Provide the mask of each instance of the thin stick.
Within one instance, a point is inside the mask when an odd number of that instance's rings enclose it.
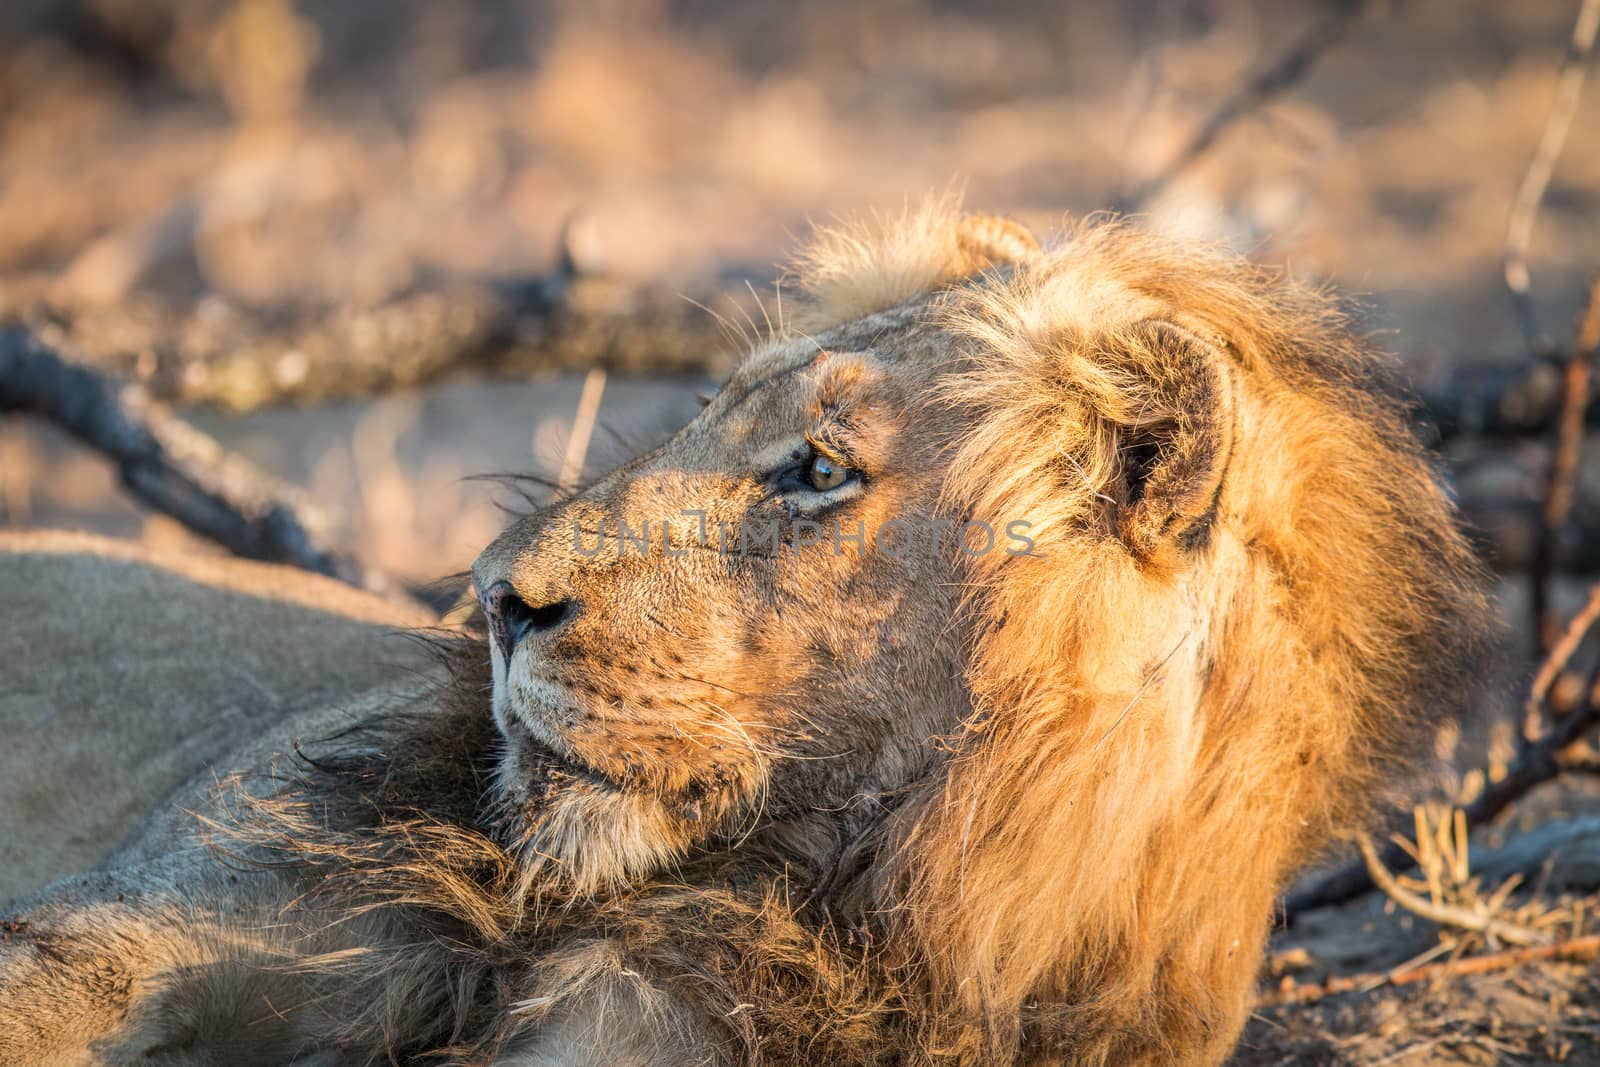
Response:
[[[1383,863],[1367,835],[1363,834],[1358,839],[1358,847],[1370,875],[1378,888],[1407,910],[1437,924],[1488,934],[1510,944],[1525,946],[1546,944],[1550,939],[1541,933],[1513,923],[1505,922],[1469,909],[1426,899],[1404,888]]]
[[[1600,0],[1582,0],[1559,76],[1556,94],[1540,139],[1521,182],[1508,227],[1504,263],[1504,277],[1530,356],[1541,359],[1542,355],[1532,303],[1527,255],[1536,221],[1556,165],[1562,154],[1579,101],[1600,26]]]
[[[597,367],[589,370],[585,378],[558,482],[562,495],[571,493],[580,481],[606,381],[606,371]]]
[[[1585,417],[1590,397],[1593,363],[1600,344],[1600,276],[1592,281],[1587,302],[1564,373],[1562,404],[1548,476],[1541,524],[1531,569],[1531,612],[1538,651],[1544,652],[1553,638],[1554,620],[1550,617],[1548,588],[1558,541],[1569,518],[1575,498],[1576,477],[1582,454]],[[1541,733],[1540,723],[1524,721],[1524,738],[1530,742]]]
[[[1600,957],[1600,934],[1577,937],[1546,945],[1535,946],[1417,966],[1403,966],[1389,971],[1331,977],[1322,982],[1300,985],[1288,976],[1275,988],[1261,991],[1256,1004],[1261,1007],[1302,1004],[1345,993],[1370,990],[1378,987],[1412,984],[1436,978],[1448,978],[1487,973],[1541,962],[1588,962]]]
[[[1600,614],[1600,585],[1596,585],[1591,591],[1589,599],[1569,623],[1538,668],[1530,684],[1529,693],[1524,704],[1524,723],[1542,724],[1552,688]],[[1586,689],[1580,699],[1584,701],[1574,713],[1582,711],[1584,706],[1593,706],[1592,694]],[[1525,742],[1530,745],[1537,741],[1541,730]]]
[[[1182,151],[1158,174],[1137,186],[1123,201],[1124,208],[1137,209],[1152,199],[1211,149],[1225,131],[1239,119],[1259,109],[1297,84],[1324,54],[1343,39],[1368,6],[1361,0],[1337,0],[1329,16],[1313,25],[1272,65],[1260,71],[1215,110],[1200,127]]]
[[[1600,706],[1591,698],[1596,684],[1592,677],[1584,684],[1579,704],[1536,741],[1523,747],[1500,780],[1489,783],[1475,800],[1463,809],[1469,828],[1489,822],[1539,784],[1554,778],[1562,772],[1561,753],[1600,721]],[[1600,617],[1600,582],[1593,586],[1584,607],[1573,617],[1534,677],[1523,715],[1541,717],[1554,683]],[[1284,920],[1287,925],[1306,911],[1349,901],[1376,887],[1365,861],[1358,860],[1332,872],[1306,888],[1290,894],[1284,901]],[[1415,864],[1401,847],[1392,843],[1381,852],[1383,865],[1402,874]]]

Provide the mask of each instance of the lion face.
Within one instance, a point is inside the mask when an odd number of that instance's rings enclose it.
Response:
[[[931,739],[951,731],[969,710],[961,665],[959,528],[935,517],[956,415],[930,398],[950,347],[921,321],[926,307],[888,312],[818,336],[776,342],[751,357],[698,417],[661,448],[620,468],[574,497],[515,524],[478,558],[473,577],[490,622],[494,713],[506,743],[499,779],[514,839],[536,857],[558,861],[579,886],[595,887],[641,876],[692,845],[825,811],[833,823],[864,815],[938,757]],[[972,548],[1003,551],[1008,543],[982,531],[966,531]]]

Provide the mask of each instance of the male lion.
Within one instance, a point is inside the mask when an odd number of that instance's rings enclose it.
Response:
[[[1250,1004],[1275,895],[1339,827],[1357,818],[1458,699],[1487,616],[1477,570],[1434,472],[1377,371],[1325,298],[1237,259],[1105,221],[1073,227],[1049,251],[1019,226],[942,206],[822,235],[803,257],[804,305],[669,443],[515,525],[477,559],[488,654],[478,639],[441,637],[443,668],[419,668],[408,693],[353,680],[312,707],[295,695],[328,680],[272,674],[253,680],[266,712],[251,754],[219,754],[242,776],[218,791],[203,776],[95,874],[61,883],[25,906],[0,945],[0,1056],[8,1064],[1216,1064],[1232,1049]],[[71,676],[41,661],[16,671],[67,685],[146,654],[136,626],[95,612],[110,588],[36,556],[9,584],[52,588],[49,611],[86,636]],[[156,626],[202,676],[224,671],[241,594],[216,581],[209,606]],[[335,735],[274,766],[261,753]]]

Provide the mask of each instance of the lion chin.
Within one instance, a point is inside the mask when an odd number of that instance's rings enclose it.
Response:
[[[495,774],[488,822],[495,839],[517,858],[529,882],[544,878],[561,879],[573,893],[590,895],[613,891],[645,878],[683,855],[684,842],[659,799],[628,790],[593,770],[561,758],[525,731],[514,728],[507,730]]]
[[[624,772],[615,776],[589,763],[546,724],[552,709],[565,706],[565,695],[550,685],[523,687],[520,705],[512,710],[497,692],[492,704],[500,741],[486,819],[495,839],[518,859],[530,884],[545,879],[562,882],[570,893],[591,896],[617,892],[682,859],[709,822],[741,807],[741,798],[732,782],[715,789],[696,781],[674,791],[663,790],[647,778]]]
[[[801,295],[694,420],[663,445],[509,526],[472,566],[483,625],[452,640],[436,688],[309,721],[331,740],[276,773],[184,799],[207,823],[47,894],[0,938],[0,1063],[89,1063],[92,1049],[127,1050],[122,1062],[369,1062],[726,1064],[1201,1065],[1224,1062],[1249,1016],[1278,893],[1342,831],[1361,822],[1441,720],[1468,700],[1489,618],[1481,571],[1374,352],[1350,333],[1329,297],[1229,254],[1102,220],[1072,226],[1046,246],[1014,221],[965,215],[946,199],[900,217],[821,233],[800,259]],[[19,568],[16,589],[53,594],[18,629],[68,604],[93,628],[107,583],[72,588]],[[297,719],[230,759],[246,773],[301,734]],[[86,645],[113,663],[156,618]]]

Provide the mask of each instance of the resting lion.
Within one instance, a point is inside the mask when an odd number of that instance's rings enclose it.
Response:
[[[121,711],[102,770],[58,781],[70,795],[177,793],[90,875],[66,879],[22,906],[0,942],[0,1059],[9,1064],[1023,1064],[1206,1064],[1226,1059],[1247,1015],[1276,896],[1293,873],[1404,770],[1431,726],[1457,704],[1485,627],[1482,582],[1442,488],[1369,353],[1323,297],[1232,257],[1106,222],[1075,226],[1046,251],[1019,225],[933,207],[895,221],[823,233],[803,257],[804,303],[670,442],[509,528],[474,564],[484,633],[436,636],[434,652],[375,650],[381,611],[339,602],[319,580],[237,563],[194,578],[182,566],[14,541],[3,569],[6,628],[45,641],[6,666],[8,763],[54,767],[28,723],[71,694],[82,714]],[[181,745],[228,692],[236,723],[179,788],[177,762],[116,768],[139,723]],[[90,854],[109,833],[86,808],[56,831]],[[144,666],[167,656],[183,666],[166,689],[141,687]],[[274,594],[292,600],[293,633],[262,620]],[[252,649],[279,644],[281,670]]]

